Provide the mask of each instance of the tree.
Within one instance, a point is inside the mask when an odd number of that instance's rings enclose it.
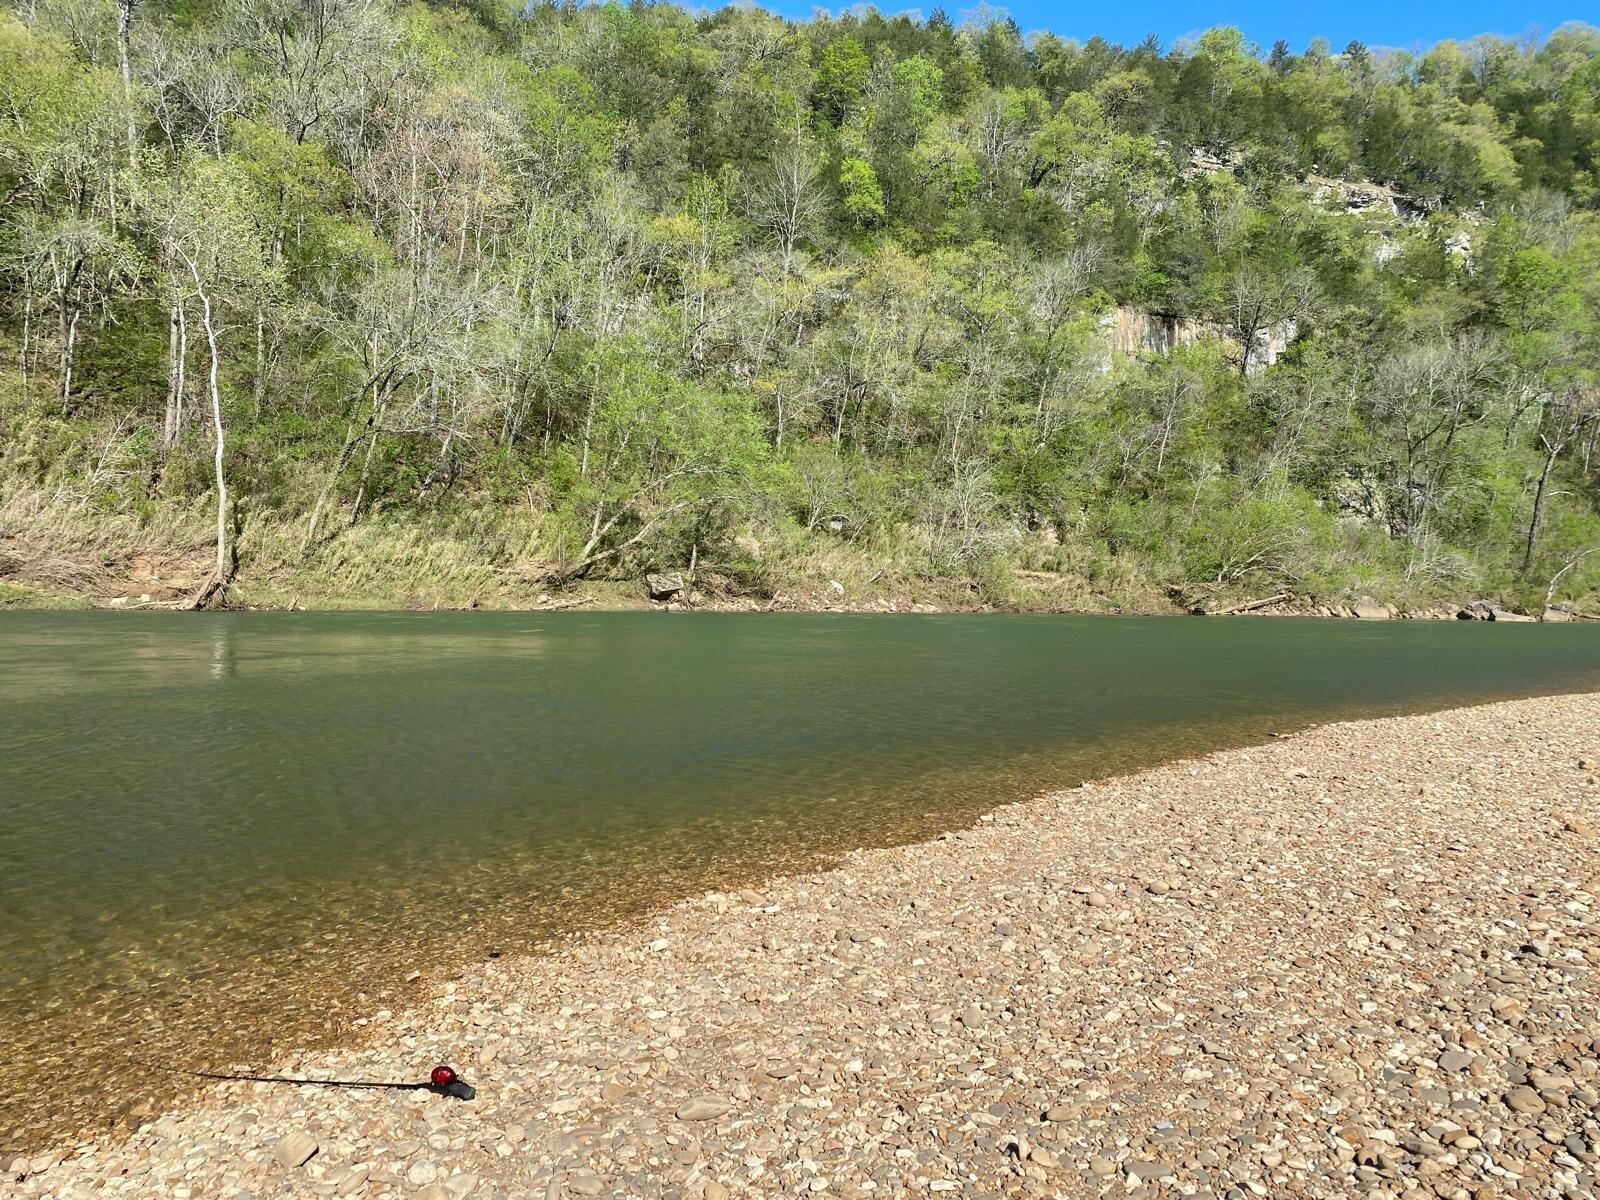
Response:
[[[755,220],[776,239],[781,251],[784,271],[791,270],[797,243],[824,216],[826,200],[820,166],[811,151],[798,134],[793,143],[778,154],[769,165],[766,177],[758,186],[752,206]]]
[[[1521,567],[1524,574],[1532,568],[1540,524],[1543,517],[1550,477],[1558,459],[1600,420],[1600,397],[1593,393],[1574,392],[1546,405],[1538,437],[1543,456],[1535,487]]]
[[[1081,575],[1084,587],[1139,596],[1185,586],[1438,593],[1532,587],[1600,537],[1600,422],[1585,418],[1600,369],[1600,31],[1569,25],[1541,43],[1482,38],[1417,53],[1277,45],[1266,56],[1230,27],[1169,47],[1030,35],[995,10],[922,20],[861,10],[794,23],[745,6],[700,13],[664,4],[397,5],[388,0],[34,0],[0,14],[0,504],[22,537],[87,546],[137,520],[144,537],[216,523],[214,581],[240,595],[262,554],[279,580],[362,559],[398,598],[412,545],[439,545],[496,596],[667,563],[752,560],[735,542],[767,544],[762,587],[802,577],[833,556],[873,556],[869,572],[944,574],[1002,597],[1011,567]],[[1592,555],[1560,578],[1578,596],[1600,584]],[[235,554],[244,511],[252,515],[241,581]]]
[[[1222,319],[1224,327],[1236,342],[1239,371],[1243,376],[1259,365],[1266,348],[1262,342],[1272,338],[1293,339],[1299,333],[1299,325],[1317,309],[1319,298],[1317,284],[1311,273],[1303,269],[1273,271],[1252,263],[1242,263],[1228,274],[1222,300]]]
[[[207,345],[207,387],[212,423],[215,506],[215,564],[213,576],[197,603],[226,591],[237,561],[237,548],[229,542],[230,506],[226,469],[226,430],[222,381],[225,304],[245,311],[272,289],[272,272],[254,220],[256,201],[228,162],[197,154],[188,158],[170,182],[147,189],[141,199],[162,251],[186,273],[201,310],[202,327]]]
[[[818,65],[813,92],[813,103],[825,121],[836,128],[843,125],[855,112],[861,100],[870,67],[870,61],[861,43],[852,37],[844,36],[830,42],[822,51]]]
[[[839,172],[842,212],[857,227],[865,229],[874,227],[885,215],[884,195],[872,165],[860,157],[849,157],[841,162]]]

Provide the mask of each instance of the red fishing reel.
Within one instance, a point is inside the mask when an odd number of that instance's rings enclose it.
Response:
[[[429,1090],[441,1095],[445,1095],[464,1100],[472,1100],[475,1096],[475,1090],[457,1075],[454,1069],[447,1065],[441,1064],[431,1069]]]

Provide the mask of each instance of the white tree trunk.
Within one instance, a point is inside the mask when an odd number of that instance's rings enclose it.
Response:
[[[161,445],[163,455],[169,452],[180,436],[186,383],[185,368],[187,353],[187,332],[182,299],[174,299],[169,310],[168,381],[166,410],[164,414]]]
[[[214,468],[217,497],[216,516],[216,576],[219,587],[229,580],[227,525],[227,489],[224,468],[225,434],[221,408],[219,384],[219,353],[217,333],[210,298],[196,263],[185,255],[185,260],[195,283],[202,310],[202,319],[208,346],[208,382],[214,429]]]
[[[117,0],[117,32],[119,67],[126,121],[126,148],[130,169],[136,169],[138,134],[133,101],[129,52],[133,14],[136,0]]]

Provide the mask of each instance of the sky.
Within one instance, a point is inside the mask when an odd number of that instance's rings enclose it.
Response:
[[[1517,2],[1513,0],[1360,0],[1309,3],[1292,0],[1142,0],[1138,3],[1062,4],[1039,0],[1015,0],[998,6],[1011,14],[1025,32],[1046,30],[1082,41],[1096,34],[1125,45],[1136,43],[1153,31],[1165,47],[1214,25],[1233,24],[1265,49],[1283,37],[1297,53],[1321,35],[1338,51],[1354,38],[1374,47],[1421,48],[1446,38],[1462,40],[1483,32],[1518,37],[1531,33],[1548,33],[1567,20],[1586,19],[1600,25],[1600,8],[1591,0]],[[803,0],[765,0],[762,6],[794,18],[809,17],[818,6],[837,13],[846,5],[816,5]],[[930,13],[939,0],[919,0],[920,10],[897,0],[879,0],[880,12]],[[945,11],[955,21],[970,7],[972,0],[944,0]]]

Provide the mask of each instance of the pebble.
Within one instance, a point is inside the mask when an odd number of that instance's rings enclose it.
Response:
[[[297,1130],[289,1133],[280,1138],[273,1148],[273,1157],[286,1169],[294,1169],[301,1166],[318,1153],[319,1147],[318,1142],[304,1131]]]
[[[728,1102],[708,1095],[694,1098],[679,1106],[675,1114],[680,1121],[702,1121],[714,1119],[724,1115],[732,1109]]]
[[[1527,1086],[1517,1086],[1510,1089],[1505,1096],[1506,1105],[1515,1112],[1525,1114],[1543,1113],[1546,1109],[1546,1104],[1535,1090]]]
[[[438,1176],[438,1168],[430,1162],[424,1160],[413,1163],[406,1171],[406,1178],[414,1186],[423,1186],[434,1182]]]

